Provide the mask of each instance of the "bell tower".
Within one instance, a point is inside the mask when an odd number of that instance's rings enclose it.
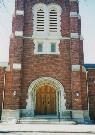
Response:
[[[19,117],[33,117],[40,114],[42,115],[45,114],[50,115],[53,110],[57,118],[67,119],[71,119],[79,121],[84,121],[88,116],[87,100],[86,77],[86,72],[83,66],[84,62],[83,49],[83,39],[81,35],[81,18],[79,14],[79,0],[15,0],[15,12],[13,17],[12,26],[12,35],[10,40],[9,59],[9,71],[6,71],[10,74],[11,78],[11,87],[9,90],[7,81],[6,82],[6,88],[5,93],[6,95],[4,103],[4,108],[2,118],[6,119],[6,117],[10,117],[14,118],[19,119]],[[8,74],[5,80],[9,80],[9,76]],[[40,113],[38,114],[36,113],[36,109]],[[39,96],[39,92],[41,97],[38,101]],[[55,105],[51,108],[50,107],[51,105]]]

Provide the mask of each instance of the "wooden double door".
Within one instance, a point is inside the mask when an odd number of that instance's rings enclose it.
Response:
[[[47,115],[56,114],[56,91],[53,87],[46,85],[39,87],[37,91],[36,92],[36,109],[35,107],[36,111],[35,109],[35,114],[40,115]]]

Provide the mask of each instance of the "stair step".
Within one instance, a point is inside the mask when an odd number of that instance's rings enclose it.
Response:
[[[21,119],[17,122],[20,124],[62,124],[66,125],[65,124],[70,125],[74,125],[77,123],[73,121],[61,120],[59,122],[59,119]]]

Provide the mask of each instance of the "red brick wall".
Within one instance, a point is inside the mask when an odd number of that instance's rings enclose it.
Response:
[[[6,74],[6,82],[4,96],[4,109],[13,109],[14,103],[13,98],[12,100],[13,94],[13,73],[11,71],[7,71]]]
[[[81,81],[81,96],[82,104],[82,108],[83,110],[87,110],[88,108],[88,100],[87,95],[88,97],[87,89],[87,85],[86,78],[87,80],[86,75],[86,73],[84,72],[82,72],[80,77]]]
[[[86,73],[82,71],[82,66],[80,72],[74,72],[76,71],[72,72],[72,81],[71,85],[72,95],[72,109],[78,110],[83,109],[81,110],[86,110],[87,108],[87,94],[86,79]]]
[[[27,91],[30,84],[30,82],[31,82],[40,77],[51,77],[56,79],[60,81],[63,85],[65,89],[65,92],[70,93],[70,85],[71,81],[70,77],[71,71],[70,61],[69,48],[69,41],[67,41],[61,42],[60,47],[61,55],[34,55],[33,52],[33,42],[28,40],[24,40],[23,53],[22,71],[22,98],[24,98],[24,102],[22,99],[23,106],[25,106],[25,100],[27,95]],[[69,98],[68,102],[72,101]],[[62,53],[63,52],[65,53]]]
[[[89,103],[89,107],[90,113],[89,111],[90,115],[90,117],[93,121],[93,118],[95,121],[95,69],[88,69],[88,89]]]
[[[4,71],[2,67],[0,67],[0,116],[1,118],[2,105],[3,100],[3,96],[4,84]]]
[[[87,108],[86,102],[87,103],[86,97],[84,101],[81,97],[86,95],[85,84],[85,76],[83,72],[81,71],[74,73],[72,73],[72,64],[79,65],[83,64],[83,49],[82,40],[80,43],[80,39],[65,40],[61,40],[59,46],[60,51],[60,55],[34,55],[34,44],[32,40],[28,39],[16,38],[13,33],[13,37],[11,40],[10,49],[10,58],[11,70],[13,75],[12,90],[16,90],[18,96],[15,96],[15,100],[12,95],[10,99],[10,101],[8,101],[11,107],[14,108],[14,104],[11,104],[11,100],[14,100],[15,104],[15,108],[25,108],[26,106],[26,100],[27,96],[28,88],[31,82],[40,77],[51,77],[56,79],[63,84],[65,90],[67,102],[66,103],[67,109],[79,109]],[[28,0],[23,4],[24,0],[17,0],[16,3],[16,9],[20,10],[24,10],[25,13],[24,16],[17,16],[13,18],[13,32],[22,30],[24,32],[24,36],[32,36],[33,30],[33,19],[32,6],[36,3],[40,2],[44,2],[47,4],[54,2],[53,3],[55,2],[52,0],[47,1],[39,0]],[[70,37],[70,32],[76,33],[76,32],[80,34],[81,30],[81,26],[80,21],[77,17],[70,18],[70,11],[73,12],[77,12],[78,14],[79,10],[78,3],[76,2],[65,2],[65,4],[63,0],[54,1],[62,7],[63,11],[61,15],[61,32],[62,36],[66,37]],[[22,65],[21,75],[19,70],[17,72],[12,69],[12,64],[14,63],[18,63],[22,64]],[[72,92],[75,91],[78,90],[80,94],[80,98],[78,102],[73,102],[72,97],[74,99]],[[76,88],[73,88],[73,79]],[[7,90],[8,94],[10,92],[8,88]],[[6,109],[8,105],[6,103]],[[20,80],[21,77],[21,82]]]
[[[5,87],[4,100],[4,109],[14,109],[18,108],[19,109],[20,108],[20,104],[21,90],[21,80],[20,75],[21,77],[21,72],[18,70],[15,70],[11,71],[7,71],[6,74],[6,83]],[[15,92],[15,96],[14,94]]]
[[[72,1],[71,3],[70,1],[70,11],[73,12],[78,12],[79,14],[79,7],[78,2],[76,2]]]

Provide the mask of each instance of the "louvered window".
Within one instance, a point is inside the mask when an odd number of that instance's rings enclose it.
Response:
[[[44,31],[44,26],[45,28],[44,24],[44,20],[45,18],[43,9],[39,9],[37,12],[37,20],[36,24],[37,22],[36,29],[36,30],[40,32],[43,31]]]
[[[57,21],[57,11],[52,9],[52,10],[49,11],[49,32],[57,32],[57,24],[58,26]]]

